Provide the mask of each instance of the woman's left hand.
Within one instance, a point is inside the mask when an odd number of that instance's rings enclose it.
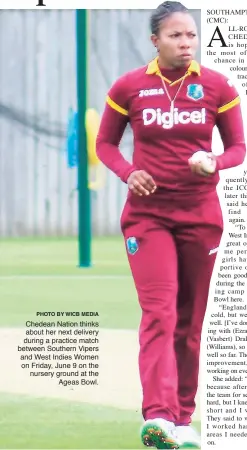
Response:
[[[216,170],[216,156],[212,153],[208,153],[207,155],[211,162],[211,168],[210,172],[205,171],[202,166],[202,163],[199,161],[193,161],[191,157],[188,161],[188,162],[191,169],[193,173],[203,176],[207,177],[214,174]]]

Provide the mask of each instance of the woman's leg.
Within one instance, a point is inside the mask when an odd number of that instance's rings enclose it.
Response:
[[[181,425],[188,425],[191,421],[191,417],[195,409],[195,398],[198,386],[199,360],[200,353],[201,333],[207,305],[210,282],[214,266],[217,253],[217,249],[220,244],[223,228],[222,216],[217,195],[215,194],[190,211],[193,224],[192,226],[182,226],[176,230],[176,240],[178,255],[178,274],[179,286],[177,310],[178,318],[175,333],[175,347],[177,360],[178,378],[178,397],[180,408],[180,415],[177,423]]]
[[[154,219],[135,214],[127,204],[121,222],[123,234],[125,239],[128,258],[142,311],[142,315],[139,332],[140,351],[139,356],[139,364],[140,376],[143,392],[143,416],[145,420],[149,419],[160,418],[173,422],[179,419],[179,413],[177,395],[177,375],[176,358],[174,348],[174,333],[177,317],[176,313],[177,285],[177,256],[175,244],[172,234]]]

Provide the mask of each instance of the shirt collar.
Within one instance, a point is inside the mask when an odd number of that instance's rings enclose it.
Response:
[[[146,74],[150,75],[159,73],[160,71],[159,67],[158,66],[158,57],[157,57],[151,61],[148,65],[146,72]],[[200,66],[198,62],[194,60],[192,60],[190,65],[187,71],[189,73],[196,73],[199,77],[200,75]]]

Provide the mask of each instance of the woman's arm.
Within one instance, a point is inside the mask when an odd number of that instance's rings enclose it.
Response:
[[[218,114],[216,123],[224,146],[224,153],[216,157],[216,170],[223,170],[237,166],[243,163],[245,157],[246,149],[243,122],[240,103],[240,99],[236,90],[230,83],[226,81],[224,82],[223,91],[221,97],[221,105],[218,109]]]
[[[126,182],[129,176],[136,168],[124,158],[119,149],[119,145],[126,127],[129,121],[128,112],[128,84],[126,80],[127,76],[122,76],[112,87],[107,96],[105,107],[101,121],[96,143],[96,151],[99,158],[103,163],[123,181]]]

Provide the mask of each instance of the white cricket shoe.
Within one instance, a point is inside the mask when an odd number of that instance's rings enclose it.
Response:
[[[179,441],[181,442],[180,447],[181,448],[187,449],[191,448],[196,449],[200,449],[201,447],[201,439],[199,434],[194,428],[189,425],[185,426],[178,426],[176,427],[176,431]]]
[[[176,428],[174,423],[164,420],[166,419],[158,418],[156,419],[152,419],[146,420],[144,424],[141,429],[141,438],[144,445],[149,447],[153,447],[159,449],[179,449],[179,441],[176,434]]]

